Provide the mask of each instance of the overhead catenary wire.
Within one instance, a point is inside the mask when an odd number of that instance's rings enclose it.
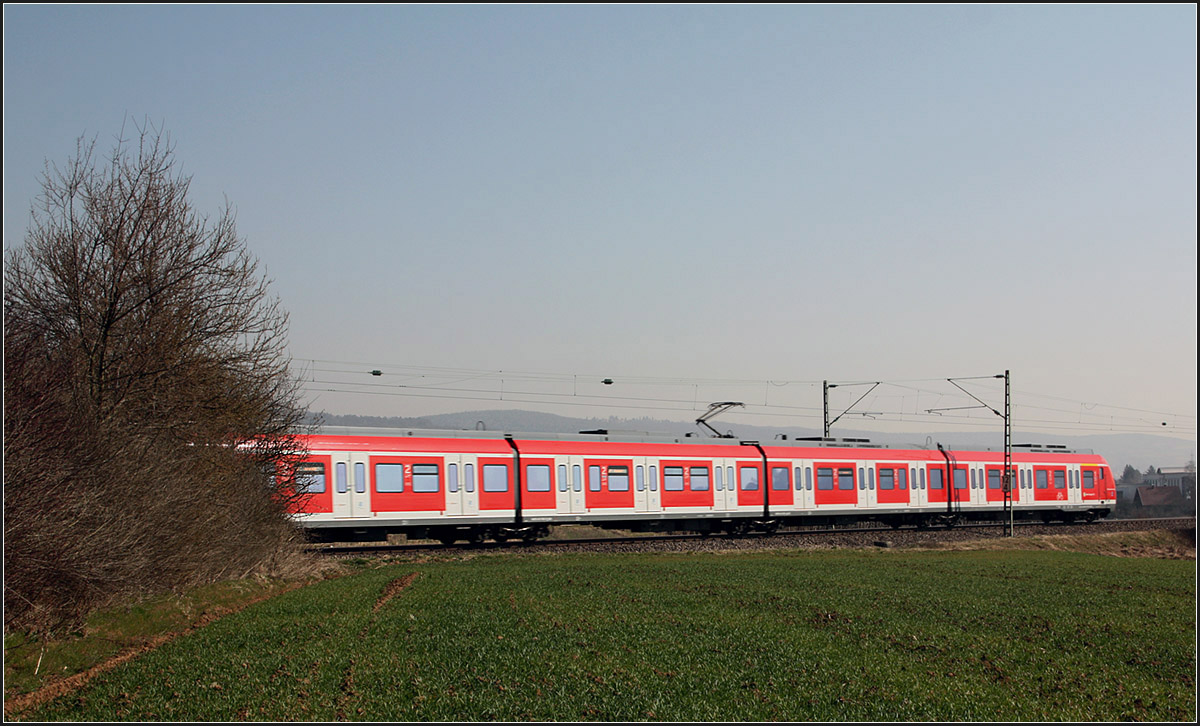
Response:
[[[352,362],[308,359],[309,366],[301,366],[302,390],[311,395],[330,393],[375,396],[381,395],[453,401],[497,401],[590,408],[672,412],[688,412],[709,402],[698,395],[700,387],[768,386],[778,388],[791,384],[816,388],[820,381],[795,381],[634,376],[615,376],[625,389],[631,386],[685,387],[687,397],[606,393],[602,395],[579,391],[579,381],[603,379],[599,374],[568,374],[548,372],[491,370],[408,365],[383,367],[389,380],[376,383],[343,378],[370,372],[380,376],[379,365]],[[1150,433],[1188,435],[1195,434],[1194,416],[1078,401],[1056,396],[1019,391],[1014,394],[1014,408],[1027,412],[1037,411],[1075,417],[1071,420],[1044,416],[1017,415],[1021,425],[1045,430],[1090,433]],[[869,414],[854,411],[850,416],[861,416],[884,423],[928,426],[949,424],[987,429],[995,426],[990,420],[973,415],[921,413],[918,406],[908,409],[902,396],[900,406],[878,405],[898,397],[879,394],[871,400]],[[764,402],[749,405],[737,414],[742,417],[820,421],[821,407]],[[954,400],[955,393],[912,385],[945,382],[945,377],[881,382],[918,397]],[[1136,416],[1092,412],[1099,408],[1173,419],[1175,423],[1151,422]],[[1071,410],[1016,400],[1025,398],[1067,401],[1079,407]],[[564,385],[563,391],[533,389],[554,384]]]

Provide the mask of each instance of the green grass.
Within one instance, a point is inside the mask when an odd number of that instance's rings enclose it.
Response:
[[[183,594],[158,595],[128,605],[104,609],[91,614],[78,631],[45,641],[20,632],[5,634],[5,694],[11,696],[36,690],[50,679],[69,676],[84,671],[125,650],[139,646],[165,634],[183,630],[205,613],[234,609],[255,598],[287,588],[286,582],[241,580],[202,586]]]
[[[497,556],[384,567],[316,584],[249,608],[133,661],[23,718],[42,720],[592,720],[741,721],[778,720],[1192,721],[1195,716],[1195,562],[1112,558],[1064,552],[807,552],[741,554]],[[389,582],[411,572],[420,576],[375,613],[372,608]]]

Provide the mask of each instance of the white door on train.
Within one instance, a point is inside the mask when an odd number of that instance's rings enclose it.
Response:
[[[639,512],[646,512],[649,508],[650,493],[649,484],[649,472],[647,459],[642,458],[634,459],[634,467],[635,475],[634,479],[635,501],[635,509]]]
[[[859,507],[877,507],[878,499],[876,490],[875,467],[873,462],[860,462],[858,466],[860,491],[859,494]]]
[[[558,458],[558,474],[560,478],[557,499],[557,508],[559,513],[582,514],[586,512],[583,479],[583,461],[581,457],[567,456]]]
[[[463,499],[464,492],[463,469],[460,455],[449,455],[444,457],[445,467],[445,506],[444,515],[460,515],[463,511]]]
[[[478,468],[476,456],[463,454],[459,459],[461,480],[460,485],[461,493],[461,514],[466,515],[475,515],[479,514],[478,493]]]
[[[368,456],[359,452],[333,455],[333,514],[335,518],[360,518],[370,516],[367,469],[368,465]]]
[[[1083,504],[1082,497],[1080,467],[1074,464],[1069,466],[1067,471],[1068,485],[1068,501],[1072,504]]]

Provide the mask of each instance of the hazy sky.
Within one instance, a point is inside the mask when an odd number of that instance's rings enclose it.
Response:
[[[943,379],[1012,372],[1018,429],[1146,431],[1196,439],[1197,13],[1194,5],[973,6],[161,6],[4,6],[4,245],[21,245],[44,162],[66,162],[83,134],[107,151],[122,127],[149,120],[169,133],[199,209],[215,215],[228,198],[250,250],[259,257],[291,317],[291,351],[317,407],[336,414],[407,415],[518,405],[566,415],[692,418],[712,400],[747,402],[730,420],[821,427],[821,381],[885,381],[856,407],[854,426],[996,424],[990,412],[923,412],[972,404]],[[963,384],[997,409],[1003,406],[1002,385],[992,380]],[[830,398],[835,415],[870,387],[841,387]]]

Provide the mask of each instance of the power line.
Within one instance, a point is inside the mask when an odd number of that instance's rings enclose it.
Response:
[[[566,405],[593,408],[667,411],[672,413],[697,410],[697,400],[635,396],[596,395],[511,389],[481,389],[431,385],[383,384],[337,380],[314,380],[304,382],[303,389],[311,394],[329,392],[365,395],[383,395],[451,400],[502,401],[512,403],[532,403],[544,405]],[[1144,422],[1119,422],[1096,423],[1040,418],[1017,418],[1021,425],[1053,430],[1099,432],[1144,433],[1164,433],[1160,426]],[[924,415],[918,411],[874,410],[860,414],[894,423],[930,426],[947,424],[991,428],[995,423],[979,417],[944,413]],[[818,419],[816,407],[769,404],[752,404],[744,415],[756,417],[800,419]],[[1194,433],[1194,427],[1171,426],[1167,432],[1175,434]],[[943,399],[949,394],[925,392]],[[533,376],[531,380],[546,380],[540,376]],[[558,376],[559,381],[567,380],[565,376]]]

